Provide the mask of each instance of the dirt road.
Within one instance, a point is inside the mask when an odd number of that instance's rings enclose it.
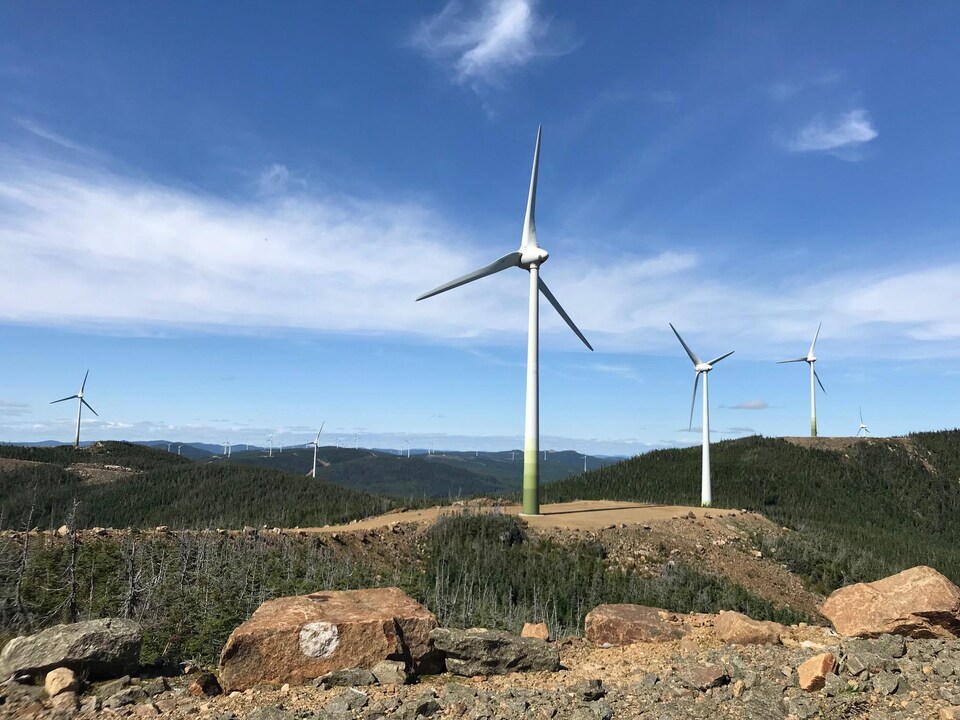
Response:
[[[606,501],[580,501],[541,506],[541,516],[524,516],[524,520],[533,528],[560,528],[574,530],[595,530],[617,524],[638,525],[659,520],[666,520],[693,512],[698,518],[708,513],[718,517],[735,511],[712,508],[674,506]],[[447,506],[410,511],[394,512],[344,525],[319,528],[301,528],[308,532],[327,533],[331,532],[365,530],[384,527],[394,523],[411,523],[432,524],[443,513],[459,510],[464,506]],[[502,512],[519,516],[521,507],[517,505],[506,505],[497,507],[469,505],[471,509],[489,512]]]

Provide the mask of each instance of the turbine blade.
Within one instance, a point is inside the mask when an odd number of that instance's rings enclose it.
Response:
[[[325,421],[326,420],[322,421],[321,427],[318,432],[318,435],[323,432],[322,431],[325,425]]]
[[[733,354],[736,351],[731,351],[708,362],[709,365],[714,365],[720,361]]]
[[[688,430],[692,430],[692,420],[696,401],[698,384],[700,372],[697,372],[695,376],[695,381],[692,398],[691,404],[690,417],[688,426]]]
[[[80,393],[83,393],[85,386],[89,373],[89,369],[88,369],[85,374],[82,384],[81,388]]]
[[[859,407],[860,422],[862,426],[863,424],[862,407],[860,409]]]
[[[542,279],[538,277],[538,285],[540,290],[568,325],[583,343],[593,352],[593,348],[562,307]]]
[[[490,264],[458,278],[436,288],[418,297],[416,300],[419,301],[433,296],[468,283],[486,276],[494,274],[511,267],[519,267],[521,255],[520,251],[514,251],[502,257]]]
[[[821,389],[824,393],[826,393],[825,389],[818,375],[814,369],[814,376]]]
[[[72,395],[74,396],[70,396],[57,400],[53,401],[52,400],[50,404],[54,404],[68,400],[75,399],[79,397],[78,395]]]
[[[701,361],[699,359],[692,351],[687,345],[672,324],[673,323],[668,323],[692,361],[696,365],[700,364]]]
[[[81,400],[82,404],[86,406],[94,415],[99,417],[98,413],[89,405],[86,400],[81,398]]]
[[[521,247],[538,247],[536,235],[535,220],[535,210],[539,161],[542,126],[538,126],[538,131],[537,136],[527,204],[522,234]]]
[[[814,351],[815,345],[822,325],[822,321],[818,326],[816,333],[809,350],[808,357],[812,357],[814,355]]]
[[[793,359],[781,361],[777,361],[777,364],[791,363],[798,362],[806,362],[808,358],[804,357]]]

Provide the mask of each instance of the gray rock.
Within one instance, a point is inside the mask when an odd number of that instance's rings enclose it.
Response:
[[[800,696],[795,698],[783,698],[783,704],[789,715],[794,716],[800,720],[807,720],[816,716],[821,712],[817,704],[809,698],[804,696]]]
[[[825,681],[823,690],[825,695],[829,697],[834,697],[839,695],[847,690],[846,682],[839,676],[835,673],[830,673],[825,676]]]
[[[407,669],[406,664],[401,661],[395,661],[385,660],[376,664],[371,671],[377,682],[381,685],[404,685],[410,682],[411,676]]]
[[[875,691],[883,695],[891,695],[896,693],[899,688],[900,679],[899,675],[890,672],[882,671],[871,678],[871,685]]]
[[[646,689],[652,689],[661,681],[657,673],[649,672],[643,675],[639,683],[639,687]]]
[[[132,682],[130,675],[128,675],[95,686],[94,692],[99,698],[104,699],[113,695],[130,686]]]
[[[366,706],[369,700],[369,696],[365,693],[354,689],[348,689],[341,693],[323,707],[327,713],[338,713],[342,714],[345,711],[351,711],[361,709]]]
[[[266,706],[254,709],[248,716],[248,720],[295,720],[295,714],[276,706]]]
[[[606,695],[606,691],[600,679],[594,679],[581,682],[576,685],[571,687],[570,691],[581,700],[588,702],[592,702],[601,699]]]
[[[498,675],[522,671],[543,671],[554,672],[560,669],[559,649],[554,645],[534,638],[524,638],[502,631],[480,629],[458,630],[438,627],[429,633],[435,649],[444,654],[447,671],[461,676]]]
[[[855,676],[860,675],[866,671],[874,672],[878,672],[884,669],[886,664],[880,656],[874,653],[866,651],[849,651],[842,665],[842,671],[850,675]]]
[[[697,665],[687,669],[681,675],[682,682],[688,687],[703,691],[729,683],[730,678],[725,667],[717,664],[709,664],[705,665]]]
[[[436,699],[428,695],[415,698],[409,699],[401,705],[396,714],[402,720],[414,720],[431,716],[441,709],[441,705]]]
[[[170,689],[169,685],[164,677],[156,677],[142,683],[141,686],[148,696],[153,697],[169,690]]]
[[[102,705],[105,708],[114,709],[141,702],[148,700],[150,698],[143,689],[137,686],[131,686],[116,693],[105,700]]]
[[[143,633],[137,622],[115,618],[108,618],[52,627],[33,635],[14,638],[0,651],[0,679],[22,673],[37,676],[59,667],[66,667],[91,680],[114,678],[126,674],[135,674],[139,667],[139,659]]]
[[[329,689],[333,687],[342,687],[365,686],[373,685],[377,683],[377,679],[373,673],[369,670],[361,668],[352,668],[348,669],[335,670],[322,676],[314,681],[314,686],[324,689]]]

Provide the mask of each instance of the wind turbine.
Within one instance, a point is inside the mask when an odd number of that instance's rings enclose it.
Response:
[[[510,268],[517,267],[529,271],[528,339],[527,360],[525,427],[523,494],[523,515],[539,515],[539,372],[538,368],[539,352],[539,292],[543,294],[581,341],[592,351],[592,347],[577,327],[539,275],[539,267],[549,258],[549,253],[538,245],[535,224],[535,208],[542,127],[538,129],[520,248],[496,260],[490,264],[438,287],[418,297],[418,301],[427,298]]]
[[[822,391],[826,392],[815,370],[815,363],[817,359],[814,354],[815,345],[822,325],[822,321],[818,326],[816,333],[809,350],[807,356],[778,362],[780,364],[799,362],[807,362],[809,366],[810,370],[811,410],[811,437],[817,437],[816,404],[816,397],[815,392],[816,384],[819,384]]]
[[[323,421],[314,441],[308,444],[308,446],[312,445],[314,449],[313,458],[313,469],[307,474],[310,476],[316,478],[317,456],[320,435],[325,424],[325,421]]]
[[[862,413],[862,408],[860,408],[860,423],[859,428],[857,432],[857,436],[860,436],[861,432],[863,435],[865,438],[869,432],[868,426],[864,423]]]
[[[78,410],[75,443],[75,448],[80,448],[80,431],[82,408],[84,405],[95,415],[99,417],[95,410],[87,402],[84,398],[84,390],[86,381],[89,374],[89,368],[85,374],[80,390],[77,394],[53,401],[49,404],[54,404],[73,399],[78,399]]]
[[[695,373],[695,380],[692,399],[689,424],[688,428],[692,430],[692,420],[696,399],[698,382],[701,374],[704,378],[703,391],[702,453],[701,506],[709,507],[712,501],[710,463],[709,405],[708,374],[718,362],[733,354],[733,350],[708,362],[701,361],[687,345],[674,327],[670,324],[671,328],[690,358],[694,365]]]

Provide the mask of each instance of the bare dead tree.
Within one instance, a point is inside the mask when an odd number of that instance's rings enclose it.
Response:
[[[28,566],[29,548],[30,530],[34,509],[32,505],[28,514],[23,535],[22,550],[19,563],[16,574],[17,576],[15,587],[14,604],[19,615],[23,626],[28,632],[32,630],[32,624],[29,612],[24,601],[24,597],[23,588]]]

